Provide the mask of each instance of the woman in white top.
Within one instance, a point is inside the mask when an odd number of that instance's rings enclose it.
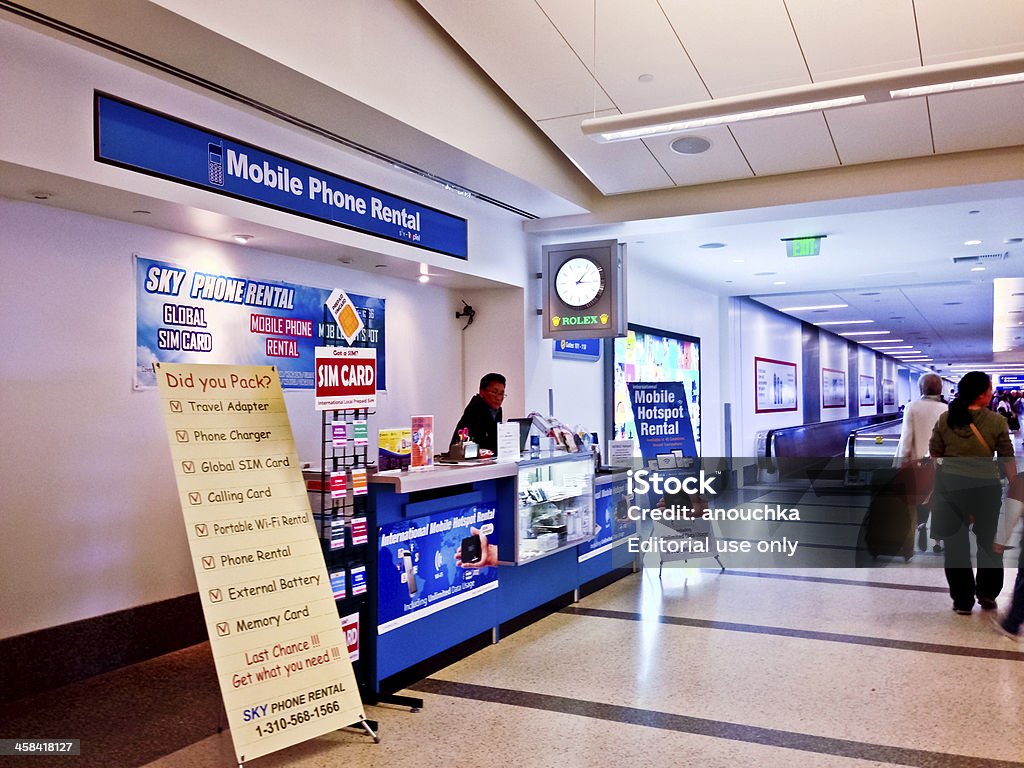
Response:
[[[929,456],[928,444],[934,427],[940,415],[949,409],[941,397],[942,381],[938,374],[931,373],[921,376],[918,383],[922,398],[908,404],[904,410],[901,432],[896,451],[896,464],[901,465],[911,462],[919,462]],[[921,550],[925,549],[927,538],[926,532],[929,513],[930,498],[926,497],[918,507],[918,546]],[[936,538],[932,551],[939,552],[943,548]]]

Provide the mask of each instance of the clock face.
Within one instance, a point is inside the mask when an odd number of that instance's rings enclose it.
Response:
[[[584,309],[593,305],[601,298],[605,288],[605,278],[602,267],[590,258],[575,257],[567,260],[559,268],[556,274],[554,284],[557,295],[562,302],[571,307],[578,309]]]

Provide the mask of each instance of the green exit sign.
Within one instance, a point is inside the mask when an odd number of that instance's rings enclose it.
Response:
[[[796,238],[783,238],[783,243],[785,241],[787,257],[799,257],[816,256],[820,254],[821,241],[826,235],[816,236]]]

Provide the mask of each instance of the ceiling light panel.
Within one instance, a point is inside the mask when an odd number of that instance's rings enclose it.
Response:
[[[576,54],[600,82],[601,88],[624,113],[681,102],[693,103],[709,99],[710,95],[657,3],[582,3],[557,0],[538,0],[537,4]],[[653,79],[643,82],[637,80],[640,74],[653,74]]]
[[[808,84],[809,80],[806,66],[784,3],[767,3],[762,0],[733,0],[729,3],[686,0],[660,0],[660,6],[686,52],[692,60],[713,97],[718,99],[785,87]],[[758,67],[749,66],[750,61],[761,62]]]

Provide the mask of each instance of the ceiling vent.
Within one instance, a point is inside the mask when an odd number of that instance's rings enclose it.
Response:
[[[998,253],[956,257],[953,258],[953,264],[980,263],[998,261],[1003,261],[1009,257],[1009,251]]]

